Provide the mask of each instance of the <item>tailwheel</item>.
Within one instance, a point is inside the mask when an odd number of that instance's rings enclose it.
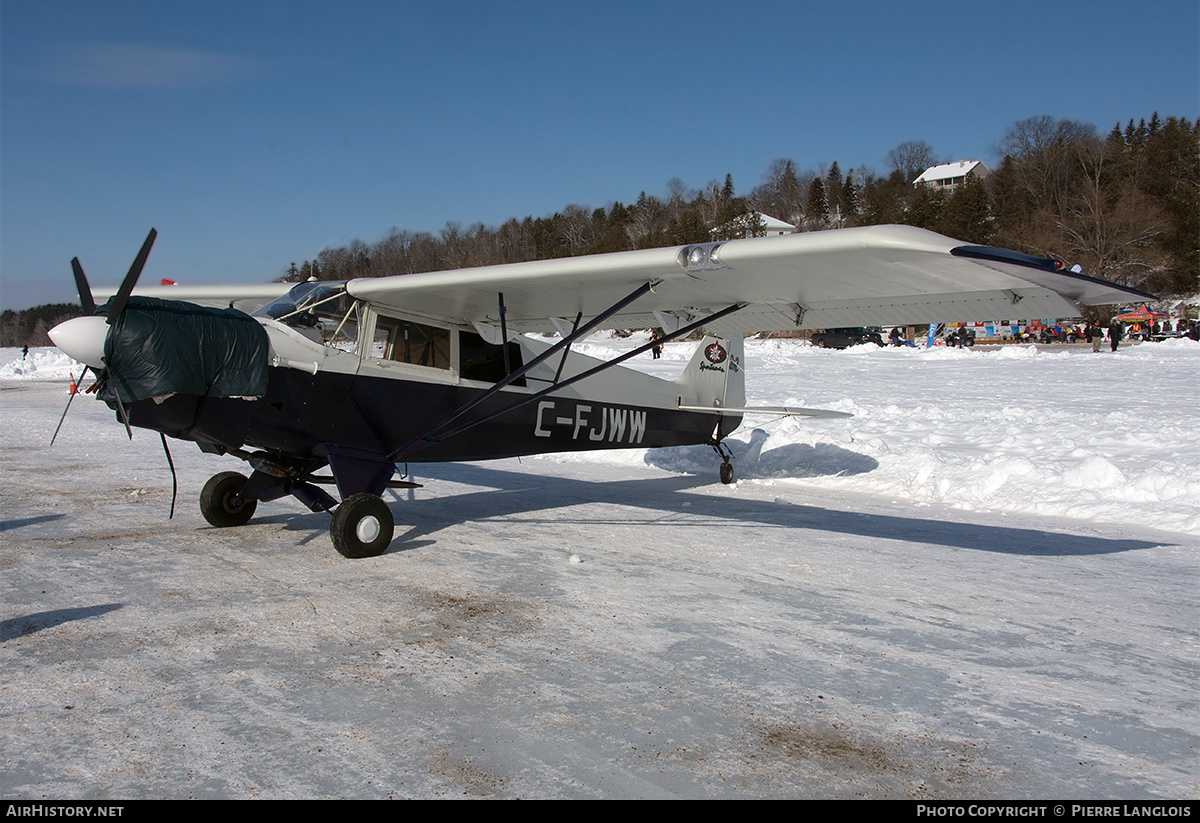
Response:
[[[245,486],[248,478],[237,472],[230,471],[217,474],[210,478],[203,488],[199,500],[201,512],[207,522],[218,528],[244,525],[253,516],[257,503],[256,499],[235,504],[235,499]]]
[[[734,472],[731,460],[734,458],[732,454],[722,441],[713,439],[709,444],[722,460],[719,473],[721,483],[727,485],[733,482],[734,476]]]
[[[727,485],[733,482],[734,476],[734,472],[732,464],[727,460],[722,462],[720,469],[720,477],[721,483]]]
[[[378,556],[384,552],[391,543],[394,533],[394,521],[391,511],[381,498],[371,494],[361,493],[345,498],[334,511],[330,528],[331,539],[338,552],[349,558],[362,558]]]

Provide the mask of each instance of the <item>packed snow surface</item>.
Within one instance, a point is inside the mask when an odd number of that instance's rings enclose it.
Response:
[[[748,403],[826,408],[855,415],[826,421],[752,417],[732,439],[738,482],[722,487],[711,448],[633,450],[407,468],[424,488],[389,493],[397,537],[382,557],[347,561],[329,545],[328,518],[289,498],[260,505],[249,525],[214,530],[199,515],[195,498],[208,476],[242,464],[172,443],[180,495],[171,520],[172,479],[157,434],[135,428],[132,443],[110,410],[90,396],[76,396],[54,448],[48,446],[80,367],[52,350],[0,351],[0,671],[0,795],[10,800],[166,798],[449,797],[556,798],[1195,798],[1200,792],[1200,418],[1195,409],[1200,345],[1183,340],[1094,353],[1082,346],[821,351],[788,339],[747,341]],[[633,366],[674,378],[692,351],[682,342]],[[623,352],[641,339],[594,338],[581,347],[594,356]]]

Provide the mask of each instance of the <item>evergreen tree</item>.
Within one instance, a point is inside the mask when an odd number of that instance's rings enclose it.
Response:
[[[749,211],[746,202],[741,198],[736,197],[731,175],[727,174],[719,196],[719,205],[716,217],[716,223],[719,228],[729,226]],[[741,229],[734,227],[730,230],[736,235]]]
[[[943,213],[946,203],[945,193],[923,185],[915,188],[903,217],[902,223],[935,231],[941,231]]]
[[[945,235],[974,244],[983,245],[990,245],[994,234],[994,227],[991,215],[989,191],[983,181],[976,175],[969,175],[963,184],[948,198],[942,211],[938,225],[938,230]]]
[[[825,179],[824,185],[827,201],[827,208],[835,227],[841,224],[844,212],[843,191],[843,181],[838,163],[834,161]]]
[[[853,178],[853,169],[846,176],[842,186],[842,198],[844,206],[844,213],[846,222],[850,224],[855,223],[859,215],[860,209],[860,199],[858,187]]]
[[[815,177],[809,185],[806,198],[806,210],[805,215],[806,227],[812,230],[820,230],[828,227],[829,221],[829,206],[823,181],[820,177]]]

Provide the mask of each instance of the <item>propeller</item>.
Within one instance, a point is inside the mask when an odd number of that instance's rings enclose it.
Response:
[[[110,300],[106,314],[109,325],[122,312],[140,276],[157,235],[156,230],[152,228],[114,297]],[[72,259],[71,264],[84,316],[96,315],[96,307],[90,286],[78,257]]]
[[[76,360],[89,366],[98,374],[105,369],[103,354],[107,328],[123,311],[143,269],[157,234],[152,228],[114,297],[108,302],[103,319],[96,314],[97,310],[88,281],[78,258],[72,259],[71,264],[84,316],[66,321],[53,329],[48,333],[56,346]]]
[[[78,257],[72,259],[71,265],[84,316],[72,319],[58,325],[49,331],[49,336],[58,348],[86,366],[79,382],[89,369],[104,379],[106,370],[111,371],[103,357],[107,328],[123,311],[143,269],[157,234],[156,230],[152,228],[114,297],[109,302],[103,319],[96,314],[97,308],[88,282]],[[117,397],[118,410],[130,437],[132,434],[125,408]],[[50,444],[52,446],[73,399],[72,393]]]
[[[84,316],[67,321],[53,328],[49,334],[54,343],[67,354],[85,365],[80,382],[90,367],[98,376],[98,381],[88,391],[95,391],[103,380],[111,377],[112,367],[103,360],[104,345],[107,335],[107,328],[123,311],[144,267],[157,234],[156,230],[152,228],[114,297],[108,303],[103,323],[96,314],[97,309],[90,287],[78,258],[72,259],[71,264]],[[172,475],[173,487],[169,519],[173,517],[178,488],[175,470],[165,435],[160,432],[160,437]],[[118,392],[113,392],[118,413],[131,440],[132,434],[128,414]],[[72,392],[51,441],[52,446],[62,426],[76,392]]]

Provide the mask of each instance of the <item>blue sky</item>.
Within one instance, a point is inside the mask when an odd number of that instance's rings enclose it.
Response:
[[[759,185],[773,160],[790,157],[803,169],[867,167],[884,173],[888,151],[906,140],[924,140],[942,160],[995,159],[996,144],[1016,121],[1041,114],[1090,122],[1103,133],[1132,118],[1200,115],[1200,4],[1187,0],[1142,3],[1050,0],[982,5],[947,2],[797,2],[747,6],[724,2],[358,2],[77,2],[2,0],[0,4],[0,308],[77,300],[68,261],[78,254],[92,283],[117,283],[152,225],[160,231],[144,282],[167,277],[186,283],[267,282],[330,245],[377,241],[393,228],[436,233],[448,223],[498,225],[510,217],[547,216],[571,203],[593,208],[635,200],[641,191],[662,196],[671,177],[695,188],[730,174],[740,195]]]

